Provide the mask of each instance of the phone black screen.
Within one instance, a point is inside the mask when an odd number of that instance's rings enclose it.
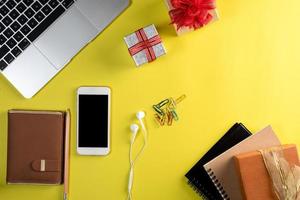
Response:
[[[79,139],[78,143],[79,147],[89,147],[91,148],[108,147],[108,106],[109,102],[108,95],[89,95],[83,94],[85,95],[79,95],[79,113],[78,117],[79,117],[78,123],[79,123],[78,128],[79,134],[78,139]]]

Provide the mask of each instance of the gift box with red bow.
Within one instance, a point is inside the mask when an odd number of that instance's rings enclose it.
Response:
[[[166,0],[167,5],[169,10],[169,15],[171,19],[171,23],[174,25],[177,35],[181,35],[185,33],[190,32],[203,27],[204,26],[219,19],[219,16],[217,11],[216,6],[215,0]]]
[[[133,59],[136,65],[139,66],[145,63],[151,62],[157,58],[165,54],[166,54],[166,52],[165,48],[162,43],[161,39],[154,25],[151,25],[140,29],[135,32],[124,37],[125,42],[127,45],[129,52]]]

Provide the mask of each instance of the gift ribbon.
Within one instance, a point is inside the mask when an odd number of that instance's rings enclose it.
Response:
[[[159,35],[157,35],[153,37],[148,39],[144,30],[145,29],[141,29],[135,32],[135,33],[138,39],[138,43],[133,46],[129,48],[129,52],[131,56],[132,56],[140,52],[141,51],[145,50],[148,62],[150,62],[156,59],[156,56],[153,47],[154,46],[160,43],[161,43],[161,39]]]
[[[207,24],[213,19],[213,15],[209,12],[212,10],[216,8],[215,5],[215,0],[170,0],[171,6],[172,4],[173,9],[170,10],[169,13],[171,17],[172,23],[177,25],[177,29],[184,27],[192,28],[197,29]]]
[[[273,188],[278,200],[300,200],[300,167],[296,165],[291,166],[284,157],[282,147],[275,147],[273,148],[259,151],[263,157],[264,163],[272,181]]]

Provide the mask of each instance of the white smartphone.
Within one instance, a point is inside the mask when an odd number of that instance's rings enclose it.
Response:
[[[110,132],[111,92],[110,88],[106,87],[80,87],[77,91],[77,150],[78,154],[83,155],[107,155],[110,151]]]

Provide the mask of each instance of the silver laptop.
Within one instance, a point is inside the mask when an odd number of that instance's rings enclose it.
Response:
[[[129,0],[30,0],[0,0],[0,71],[25,98],[31,98],[67,64],[83,47],[93,39],[121,13],[129,4]]]

